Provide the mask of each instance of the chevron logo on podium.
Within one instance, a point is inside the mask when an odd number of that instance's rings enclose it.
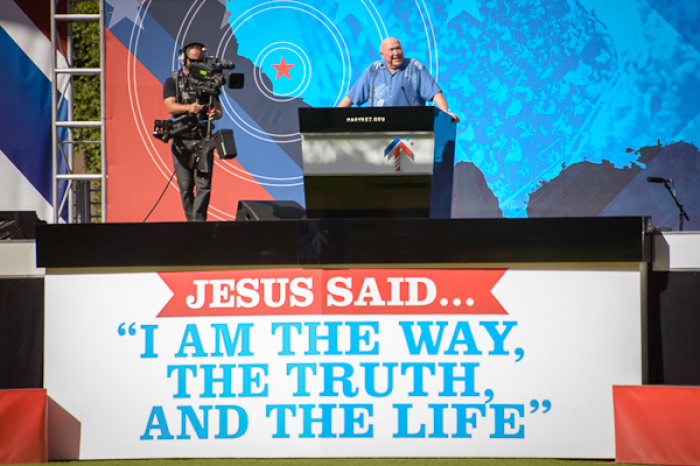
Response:
[[[386,156],[389,161],[393,155],[395,161],[394,165],[395,167],[395,171],[401,171],[401,167],[400,163],[402,150],[409,158],[413,160],[414,156],[412,150],[408,147],[407,143],[409,143],[409,138],[402,142],[398,136],[385,148],[384,152],[385,158]]]

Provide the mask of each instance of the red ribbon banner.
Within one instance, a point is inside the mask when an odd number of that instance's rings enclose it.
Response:
[[[161,278],[174,294],[157,317],[283,315],[358,314],[508,314],[490,291],[505,273],[505,269],[355,269],[333,270],[307,269],[262,269],[250,270],[160,273]]]

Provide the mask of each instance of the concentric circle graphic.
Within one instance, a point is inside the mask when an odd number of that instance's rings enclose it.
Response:
[[[262,50],[254,62],[256,68],[253,74],[256,86],[268,99],[279,102],[284,102],[293,100],[302,96],[304,92],[311,82],[311,64],[307,54],[298,45],[287,42],[276,42],[269,45]],[[292,53],[302,62],[303,68],[303,73],[302,80],[294,90],[284,93],[275,92],[267,86],[263,78],[263,68],[265,67],[267,58],[272,54],[281,50],[286,50]]]
[[[340,102],[349,88],[350,71],[351,67],[348,47],[342,35],[336,26],[323,12],[302,2],[285,0],[276,0],[262,3],[253,7],[242,13],[230,23],[231,26],[222,39],[224,46],[220,47],[224,51],[236,33],[246,22],[259,15],[280,10],[289,10],[303,13],[320,23],[329,33],[333,39],[341,58],[342,68],[341,81],[334,105]],[[252,136],[263,140],[277,143],[294,142],[300,141],[300,136],[298,132],[283,134],[266,132],[249,123],[237,113],[225,98],[222,106],[237,126]],[[309,63],[309,75],[313,72]],[[254,75],[258,75],[257,71]]]
[[[301,45],[291,42],[272,41],[260,49],[253,62],[253,83],[262,96],[272,102],[283,103],[303,98],[311,85],[314,74],[312,57]],[[247,22],[254,18],[263,18],[269,14],[279,15],[288,12],[300,13],[329,36],[329,43],[335,50],[334,59],[339,61],[338,85],[333,105],[338,105],[352,84],[350,53],[348,43],[353,44],[357,37],[346,38],[329,16],[333,11],[324,12],[313,6],[313,1],[306,2],[294,0],[271,0],[258,3],[229,20],[230,27],[224,31],[215,49],[209,51],[217,57],[223,57],[239,29]],[[136,73],[140,46],[149,48],[150,44],[141,44],[141,34],[149,9],[156,0],[143,0],[141,4],[131,31],[128,47],[130,53],[126,69],[128,98],[141,143],[152,161],[165,179],[170,179],[171,170],[160,154],[151,135],[151,122],[146,122],[142,112]],[[253,138],[278,145],[291,143],[298,144],[301,140],[299,132],[279,133],[261,128],[250,116],[240,113],[239,106],[233,102],[227,93],[222,93],[221,98],[222,109],[238,128]],[[302,75],[301,81],[290,91],[276,92],[267,84],[263,74],[263,69],[269,69],[271,57],[280,52],[289,53],[301,69]],[[234,164],[216,161],[222,171],[243,181],[273,188],[288,187],[302,186],[302,176],[278,177],[242,170]],[[181,45],[197,35],[192,29],[194,21],[207,0],[195,0],[190,5],[179,24],[173,45],[171,59],[171,71],[178,70],[181,66],[177,59]],[[431,16],[424,0],[414,0],[423,28],[428,48],[427,66],[437,80],[439,65],[437,48]],[[389,35],[375,0],[360,0],[371,20],[366,31],[376,37],[377,45]],[[236,216],[210,205],[210,215],[215,218],[231,219]],[[172,180],[171,185],[177,190],[177,184]],[[367,65],[374,59],[368,56]]]

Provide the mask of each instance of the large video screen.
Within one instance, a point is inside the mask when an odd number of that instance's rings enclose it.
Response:
[[[684,228],[692,229],[700,217],[700,172],[698,168],[698,97],[700,86],[700,33],[696,27],[700,11],[694,1],[628,0],[617,2],[546,0],[523,2],[512,0],[385,0],[231,1],[149,0],[141,2],[110,0],[106,1],[107,72],[107,220],[112,222],[169,221],[185,220],[173,174],[171,147],[152,136],[153,122],[170,117],[163,104],[162,85],[181,66],[177,58],[182,45],[201,41],[213,56],[233,61],[245,80],[243,89],[222,88],[221,101],[224,115],[216,127],[233,129],[239,156],[215,162],[209,220],[234,220],[239,200],[291,200],[305,206],[298,107],[335,107],[372,61],[379,60],[380,43],[389,36],[399,38],[406,56],[421,61],[439,84],[451,110],[461,118],[457,136],[452,218],[470,218],[650,215],[654,224],[678,229],[678,209],[663,183],[649,183],[648,177],[667,179],[689,216]]]

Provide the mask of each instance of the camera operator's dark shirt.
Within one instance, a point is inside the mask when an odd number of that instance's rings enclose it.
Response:
[[[175,97],[178,103],[191,103],[195,101],[196,90],[192,89],[189,92],[192,98],[189,102],[181,102],[177,97],[178,91],[177,87],[176,80],[171,77],[169,77],[166,81],[163,88],[163,100],[171,97]],[[206,110],[202,110],[198,115],[198,119],[203,121],[208,119],[207,115]],[[217,95],[212,95],[212,104],[219,100]],[[173,116],[176,118],[181,116],[184,114],[178,114]],[[187,84],[185,84],[185,88],[188,88]]]

